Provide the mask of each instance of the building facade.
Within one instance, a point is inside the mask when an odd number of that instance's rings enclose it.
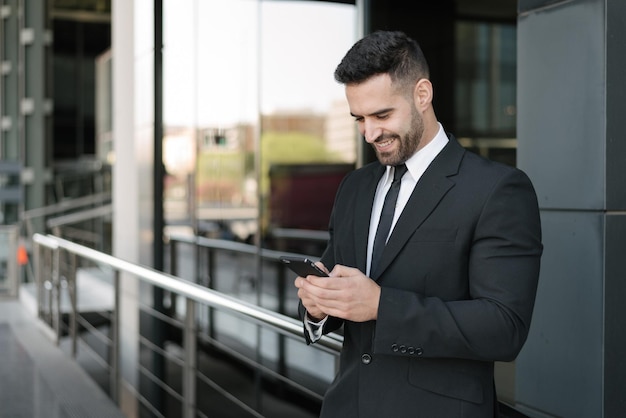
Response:
[[[75,1],[1,0],[0,7],[0,224],[19,224],[30,211],[85,194],[110,191],[114,209],[110,222],[112,254],[128,260],[163,269],[163,231],[174,226],[197,234],[252,243],[260,247],[275,245],[283,228],[269,222],[272,168],[345,164],[359,166],[373,159],[372,153],[357,136],[346,111],[342,88],[333,81],[332,72],[345,51],[363,34],[379,29],[403,30],[419,41],[430,63],[438,117],[447,130],[454,133],[468,149],[526,170],[536,188],[541,209],[545,249],[533,323],[527,344],[515,363],[498,364],[496,384],[501,401],[531,417],[623,416],[626,412],[626,402],[619,393],[626,377],[626,365],[620,355],[626,346],[622,295],[626,295],[622,249],[626,247],[626,193],[624,188],[626,141],[619,125],[626,85],[623,81],[626,5],[622,0],[451,0],[406,2],[399,0],[314,1],[220,0],[91,0]],[[126,322],[140,329],[138,307],[130,300],[124,305]],[[122,354],[126,364],[139,363],[139,349],[130,342]],[[124,380],[137,384],[137,375],[127,375]],[[45,230],[43,218],[31,228]],[[126,412],[133,416],[133,407],[125,403]]]

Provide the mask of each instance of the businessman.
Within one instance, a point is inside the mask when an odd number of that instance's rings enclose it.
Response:
[[[425,417],[440,418],[472,417],[481,418],[498,416],[493,374],[494,362],[515,360],[528,335],[533,309],[542,251],[540,222],[536,195],[528,177],[519,169],[489,161],[465,150],[438,122],[432,103],[434,93],[426,61],[417,43],[402,33],[380,31],[361,39],[349,50],[335,71],[335,79],[344,85],[350,111],[364,140],[374,148],[378,160],[348,174],[339,186],[329,224],[330,239],[319,264],[331,277],[308,276],[295,278],[307,342],[312,344],[324,334],[344,326],[344,341],[338,374],[325,395],[320,416],[343,418]]]

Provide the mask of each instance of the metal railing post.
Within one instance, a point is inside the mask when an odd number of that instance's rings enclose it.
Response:
[[[176,240],[169,240],[170,252],[170,274],[175,275],[177,275],[178,265],[178,254],[177,256],[178,245]]]
[[[78,289],[76,269],[77,271],[76,254],[74,253],[68,253],[69,259],[67,275],[67,287],[68,289],[71,307],[68,317],[69,324],[69,333],[71,340],[71,351],[72,357],[76,358],[78,349],[78,329],[77,331],[78,314],[77,287]]]
[[[120,270],[114,270],[114,303],[113,310],[111,314],[111,327],[110,331],[111,335],[111,354],[110,365],[111,369],[110,376],[110,397],[119,405],[119,400],[121,382],[120,377],[120,314],[119,310],[120,304]]]
[[[37,316],[40,320],[42,317],[42,307],[41,309],[43,298],[43,282],[42,273],[44,269],[42,265],[43,259],[41,252],[47,249],[40,244],[35,242],[33,245],[34,279],[35,283],[36,300],[37,310]]]
[[[207,280],[206,287],[210,289],[216,290],[216,257],[215,253],[212,248],[207,248],[208,266],[208,276]],[[214,308],[210,307],[208,309],[207,333],[212,339],[215,338],[215,312]]]
[[[196,414],[196,379],[197,357],[197,348],[196,331],[197,327],[196,320],[196,302],[189,298],[186,298],[186,312],[184,326],[184,357],[183,382],[183,418],[195,418]]]
[[[60,248],[55,248],[52,252],[52,287],[51,291],[52,295],[51,302],[52,323],[55,334],[55,342],[57,346],[60,344],[61,332],[61,296],[60,273]]]
[[[286,277],[286,269],[282,266],[278,266],[278,287],[277,291],[278,295],[278,307],[277,312],[284,315],[286,314],[286,297],[285,286],[287,278]],[[278,342],[278,370],[281,375],[286,375],[287,371],[287,359],[286,336],[282,334],[277,334]]]
[[[52,327],[53,323],[53,277],[54,273],[53,269],[54,249],[48,248],[45,254],[45,263],[43,271],[46,272],[49,270],[50,274],[46,280],[42,280],[40,291],[42,296],[42,301],[47,298],[46,302],[41,302],[42,319]]]

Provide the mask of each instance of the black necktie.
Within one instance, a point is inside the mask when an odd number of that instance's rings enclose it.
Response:
[[[370,277],[374,274],[376,268],[384,249],[394,216],[395,208],[400,188],[401,180],[402,176],[406,173],[407,169],[406,165],[402,164],[394,167],[394,176],[393,181],[389,190],[386,194],[375,237],[370,266]]]

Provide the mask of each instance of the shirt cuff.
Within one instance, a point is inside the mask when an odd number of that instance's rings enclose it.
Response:
[[[322,337],[323,333],[323,327],[329,317],[327,316],[318,322],[311,320],[307,312],[305,317],[304,326],[308,333],[311,343],[315,343]]]

